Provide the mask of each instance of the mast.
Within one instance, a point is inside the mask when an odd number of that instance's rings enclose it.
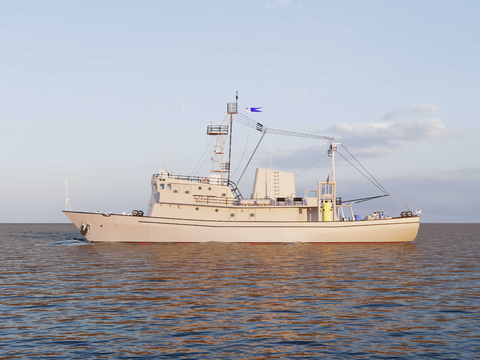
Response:
[[[229,149],[229,153],[228,170],[230,170],[231,159],[232,138],[233,128],[233,113],[230,112],[230,120],[229,122],[230,126],[230,130]],[[236,91],[236,102],[235,107],[237,110],[238,112],[238,91]],[[230,171],[228,173],[228,181],[230,181]]]
[[[337,149],[337,145],[341,145],[341,143],[338,143],[336,142],[334,137],[333,136],[332,141],[329,151],[328,149],[328,156],[331,157],[331,166],[332,182],[334,182],[336,181],[335,174],[335,152]]]
[[[232,141],[232,134],[231,129],[233,121],[233,116],[238,113],[238,91],[237,93],[236,102],[227,103],[227,113],[221,125],[211,125],[207,126],[207,135],[216,136],[216,141],[214,147],[214,153],[211,159],[212,165],[210,172],[210,176],[212,183],[216,181],[220,184],[228,183],[230,176],[231,145]],[[230,130],[229,153],[228,162],[225,162],[225,144]]]
[[[336,210],[337,212],[336,193],[336,188],[335,165],[335,151],[337,150],[337,146],[342,144],[336,142],[334,137],[332,137],[332,142],[329,150],[328,151],[328,156],[331,157],[331,171],[332,177],[331,184],[328,184],[329,181],[327,179],[327,185],[326,187],[327,191],[330,195],[331,203],[333,214],[333,221],[337,221],[337,217]]]

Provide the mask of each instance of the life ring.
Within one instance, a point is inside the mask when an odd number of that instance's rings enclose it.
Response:
[[[197,199],[198,202],[203,202],[204,201],[204,197],[202,196],[198,196]]]
[[[208,181],[209,180],[205,177],[203,177],[201,181],[203,182],[201,183],[207,183]]]

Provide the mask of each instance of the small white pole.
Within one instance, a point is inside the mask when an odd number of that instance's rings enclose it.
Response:
[[[160,131],[160,162],[159,166],[160,164],[160,169],[159,173],[160,173],[162,169],[161,162],[162,162],[161,159],[161,152],[162,154],[161,147],[161,128]]]

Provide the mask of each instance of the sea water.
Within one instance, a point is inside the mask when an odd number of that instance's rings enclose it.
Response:
[[[82,237],[72,224],[0,224],[0,357],[5,359],[82,358],[150,359],[163,358],[191,359],[310,358],[355,359],[373,358],[384,359],[420,358],[457,359],[480,358],[480,224],[422,224],[417,238],[413,243],[403,244],[248,245],[242,244],[93,244],[73,239]]]

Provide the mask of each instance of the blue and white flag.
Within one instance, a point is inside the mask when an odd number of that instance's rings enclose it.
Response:
[[[421,209],[417,209],[416,212],[416,214],[421,214],[422,212],[422,210]]]
[[[253,107],[249,108],[246,108],[247,112],[264,112],[261,109],[261,107]]]

